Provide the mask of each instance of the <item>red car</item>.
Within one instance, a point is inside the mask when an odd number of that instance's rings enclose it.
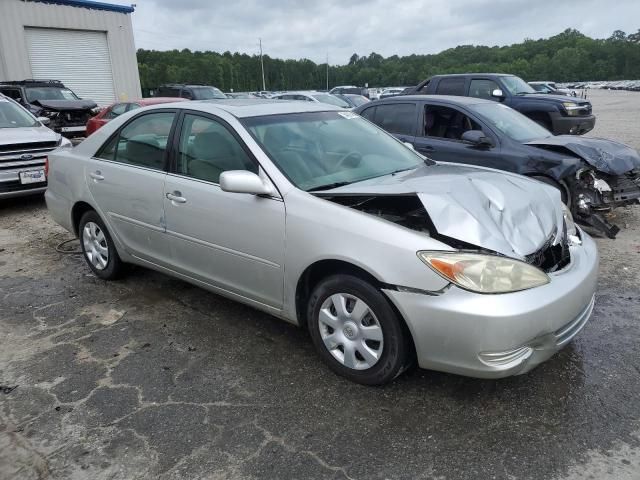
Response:
[[[109,106],[100,111],[97,115],[89,119],[86,125],[86,136],[88,136],[96,131],[110,121],[127,112],[141,107],[165,103],[185,101],[188,99],[177,97],[156,97],[154,98],[147,98],[133,101],[116,103]]]

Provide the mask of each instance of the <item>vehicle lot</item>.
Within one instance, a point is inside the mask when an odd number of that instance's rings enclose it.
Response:
[[[49,219],[42,199],[18,199],[0,204],[0,334],[4,340],[0,355],[0,478],[364,478],[448,478],[637,478],[640,471],[640,300],[640,213],[637,208],[620,210],[615,220],[623,229],[615,241],[598,238],[602,267],[594,317],[574,342],[557,356],[525,376],[496,381],[477,380],[414,369],[386,388],[367,388],[337,377],[320,363],[305,332],[261,313],[159,274],[137,269],[122,282],[106,283],[93,278],[80,256],[57,254],[55,246],[70,236]],[[592,135],[616,138],[640,149],[640,132],[632,128],[640,111],[640,94],[621,91],[594,91],[590,94],[598,120]]]

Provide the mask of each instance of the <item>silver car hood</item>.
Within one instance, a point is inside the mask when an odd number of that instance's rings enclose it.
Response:
[[[50,142],[59,140],[60,136],[49,128],[42,126],[36,127],[12,128],[0,128],[0,146],[5,145],[9,145],[21,143],[42,142]]]
[[[465,166],[448,163],[422,166],[415,170],[377,178],[322,192],[322,196],[360,195],[375,196],[416,194],[424,206],[438,234],[512,257],[522,259],[549,244],[556,244],[562,240],[564,219],[559,192],[546,184],[517,175],[481,168]]]

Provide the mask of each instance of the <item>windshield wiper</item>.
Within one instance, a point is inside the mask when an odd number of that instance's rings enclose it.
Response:
[[[306,190],[308,192],[327,190],[344,186],[351,184],[352,182],[342,181],[344,182],[337,182],[324,185],[317,186]]]

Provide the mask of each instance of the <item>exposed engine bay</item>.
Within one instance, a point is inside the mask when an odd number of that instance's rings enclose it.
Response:
[[[323,198],[383,219],[409,229],[425,233],[454,248],[492,254],[500,253],[444,235],[438,232],[419,196],[412,194],[407,195],[357,196],[323,196]],[[543,246],[536,251],[524,257],[524,261],[539,268],[548,273],[562,269],[570,262],[569,241],[565,227],[559,241],[555,236],[551,236]]]

